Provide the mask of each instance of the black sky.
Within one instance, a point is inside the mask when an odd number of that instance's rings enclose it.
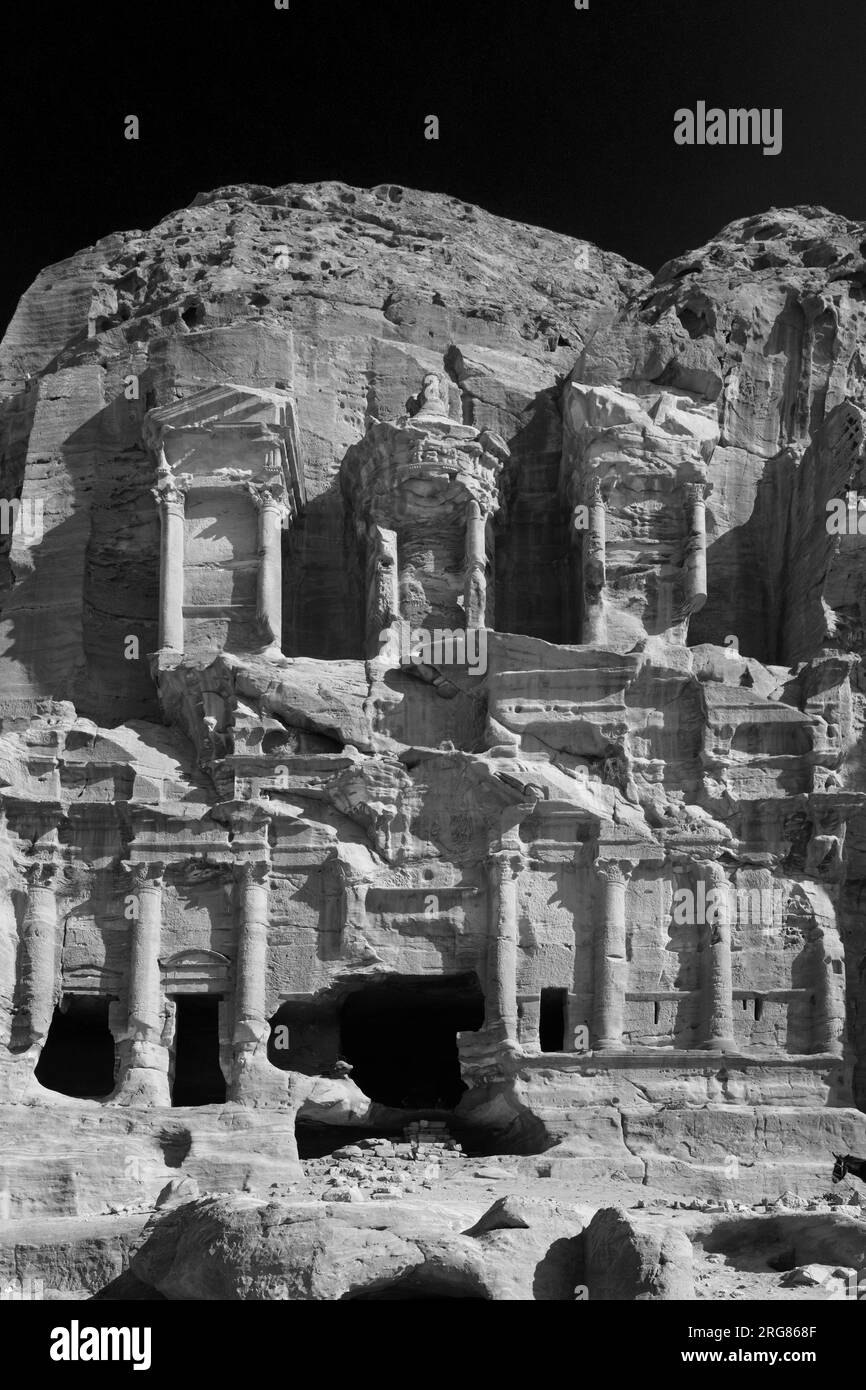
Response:
[[[866,83],[863,74],[866,4],[854,0],[590,0],[589,11],[576,11],[573,0],[290,0],[289,11],[277,11],[272,0],[85,3],[20,5],[5,21],[0,62],[4,212],[0,227],[0,329],[38,270],[115,230],[147,227],[203,190],[231,182],[283,183],[335,178],[364,186],[393,182],[452,194],[499,214],[584,237],[650,267],[703,242],[728,221],[775,206],[817,202],[855,218],[866,219]],[[766,158],[759,148],[683,148],[673,144],[674,110],[701,101],[725,107],[782,107],[783,153]],[[125,115],[139,115],[142,138],[133,143],[122,136]],[[424,140],[424,117],[439,116],[440,141]]]

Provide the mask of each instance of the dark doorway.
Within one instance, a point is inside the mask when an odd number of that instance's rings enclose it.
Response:
[[[44,1087],[72,1097],[92,1099],[107,1097],[114,1088],[115,1042],[108,1026],[109,999],[92,996],[65,995],[55,1009],[48,1035],[35,1071],[36,1080]]]
[[[453,1109],[466,1089],[460,1074],[456,1036],[459,1031],[476,1031],[484,1021],[484,1001],[478,980],[474,973],[449,977],[399,977],[366,987],[351,995],[343,1005],[340,1018],[341,1051],[353,1067],[352,1079],[369,1098],[386,1105],[409,1109]]]
[[[337,1001],[331,997],[324,1000],[285,1001],[270,1020],[270,1031],[267,1054],[269,1062],[279,1069],[297,1071],[310,1075],[327,1073],[339,1058],[339,1026]]]
[[[567,991],[563,988],[542,988],[540,998],[539,1043],[542,1052],[558,1053],[564,1051],[565,1041],[565,1020]]]
[[[226,1103],[226,1083],[219,1065],[218,997],[207,995],[175,996],[176,1013],[175,1064],[171,1103],[175,1106],[194,1106]]]

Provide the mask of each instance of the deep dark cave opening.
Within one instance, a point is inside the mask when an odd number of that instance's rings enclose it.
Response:
[[[109,1000],[103,997],[84,995],[65,995],[55,1009],[48,1035],[35,1071],[36,1080],[46,1088],[71,1097],[86,1099],[105,1098],[114,1088],[115,1043],[108,1024]]]
[[[466,1087],[461,1077],[457,1045],[457,1032],[478,1030],[484,1020],[484,1000],[477,976],[471,973],[446,977],[398,977],[365,986],[348,997],[340,1011],[341,1054],[353,1065],[352,1080],[374,1101],[405,1109],[451,1110],[457,1105]]]

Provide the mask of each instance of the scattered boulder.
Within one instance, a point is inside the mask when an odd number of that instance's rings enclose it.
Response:
[[[855,1271],[846,1267],[832,1267],[828,1265],[815,1263],[797,1267],[785,1274],[779,1282],[784,1287],[810,1287],[825,1286],[829,1290],[831,1285],[839,1284],[845,1286],[849,1278]]]
[[[584,1233],[585,1282],[591,1302],[616,1300],[643,1301],[693,1299],[695,1295],[692,1270],[693,1256],[691,1243],[684,1232],[655,1225],[640,1225],[621,1208],[613,1207],[598,1210]]]
[[[527,1201],[518,1197],[506,1196],[496,1200],[475,1225],[465,1233],[471,1236],[478,1236],[490,1231],[513,1228],[529,1229],[530,1223],[526,1218]]]
[[[170,1180],[160,1192],[154,1205],[158,1210],[176,1206],[199,1198],[200,1194],[199,1186],[196,1180],[188,1175]]]

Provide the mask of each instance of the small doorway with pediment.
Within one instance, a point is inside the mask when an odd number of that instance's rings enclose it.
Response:
[[[230,996],[230,961],[217,952],[202,950],[186,950],[178,953],[163,963],[163,984],[174,1011],[174,1027],[170,1053],[169,1081],[173,1108],[225,1104],[227,1093],[225,1068],[231,1055],[226,1001]]]

